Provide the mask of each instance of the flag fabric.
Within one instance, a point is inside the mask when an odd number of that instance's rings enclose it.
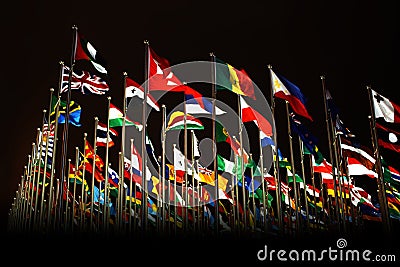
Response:
[[[123,126],[124,117],[122,112],[116,106],[111,103],[110,102],[109,117],[109,127],[111,128],[116,127]],[[125,119],[125,126],[134,126],[140,131],[141,131],[143,127],[140,123],[132,121],[132,120],[127,117]]]
[[[400,172],[398,171],[394,168],[390,166],[388,167],[391,175],[391,178],[395,183],[400,184]]]
[[[377,178],[378,176],[378,174],[374,171],[369,169],[365,166],[359,161],[355,158],[349,157],[347,157],[348,163],[347,168],[348,166],[348,174],[349,176],[358,175],[366,175],[370,177],[371,178]]]
[[[319,150],[317,146],[318,140],[315,136],[311,134],[311,132],[307,129],[305,125],[295,118],[295,114],[291,112],[290,117],[290,122],[291,128],[300,138],[303,142],[304,146],[312,153],[317,163],[321,163],[322,162],[324,158],[322,154]]]
[[[241,154],[240,143],[235,139],[231,138],[230,134],[228,132],[222,125],[220,122],[216,121],[215,126],[216,138],[216,142],[225,142],[229,144],[234,153],[240,157],[242,156]],[[244,162],[247,163],[248,161],[249,157],[246,151],[243,148],[243,152]]]
[[[50,128],[47,122],[45,122],[43,126],[42,132],[41,132],[39,136],[40,138],[39,143],[41,144],[41,148],[38,148],[42,150],[41,160],[44,167],[44,165],[46,161],[46,154],[47,156],[47,162],[46,166],[49,170],[51,167],[53,155],[54,141],[55,131],[54,133],[55,126],[52,122],[50,125]]]
[[[56,118],[56,106],[59,105],[58,123],[61,124],[65,123],[65,117],[67,102],[62,100],[58,101],[57,97],[53,95],[52,97],[51,106],[51,112],[50,116],[51,120],[51,123],[54,123]],[[69,112],[69,118],[68,122],[77,127],[81,126],[80,120],[81,114],[81,106],[74,101],[72,100],[70,101]]]
[[[255,100],[254,86],[252,81],[249,77],[245,70],[239,70],[219,59],[216,59],[216,90],[229,90],[239,95],[247,96],[252,98]]]
[[[185,116],[184,112],[178,111],[174,111],[169,117],[168,123],[167,126],[166,131],[173,130],[182,130],[184,129],[185,121]],[[186,114],[186,129],[191,130],[202,130],[205,128],[204,127],[200,120],[189,114]]]
[[[136,96],[137,97],[141,99],[144,99],[144,88],[137,83],[135,81],[128,77],[126,77],[126,86],[125,91],[126,91],[125,95],[127,99],[129,99]],[[161,110],[160,109],[158,104],[156,100],[148,93],[147,96],[147,104],[149,105],[157,111]]]
[[[71,77],[71,90],[80,90],[82,94],[92,94],[103,95],[109,91],[109,87],[106,81],[100,77],[90,73],[87,71],[82,71],[78,72],[73,70]],[[70,68],[66,66],[63,66],[62,80],[61,93],[68,91],[69,82]]]
[[[378,138],[378,145],[384,148],[395,151],[396,152],[400,152],[400,133],[382,125],[383,124],[376,123],[376,126]]]
[[[306,107],[306,99],[298,87],[294,84],[289,81],[284,77],[276,74],[270,68],[271,77],[272,81],[272,88],[274,97],[280,98],[288,101],[294,112],[299,115],[313,121],[312,117],[309,114]]]
[[[219,155],[217,155],[218,170],[222,171],[227,172],[233,175],[236,173],[236,168],[234,162],[232,162],[226,159]]]
[[[213,105],[210,101],[203,97],[199,98],[194,98],[193,95],[189,94],[185,94],[185,101],[186,109],[187,113],[192,114],[212,114],[213,112]],[[216,114],[217,115],[222,115],[227,113],[216,106],[215,108]]]
[[[200,156],[199,146],[199,143],[197,138],[194,132],[195,131],[192,131],[193,143],[194,144],[193,149],[193,158],[200,158],[201,154]]]
[[[107,125],[104,124],[100,122],[98,122],[96,133],[96,146],[107,146]],[[109,133],[114,136],[118,136],[118,132],[115,129],[109,128]],[[110,135],[109,140],[108,147],[111,147],[115,144]]]
[[[85,158],[90,159],[94,159],[95,163],[95,165],[101,172],[104,165],[104,163],[100,156],[97,153],[96,156],[94,150],[88,141],[86,139],[85,144]]]
[[[341,143],[341,147],[343,155],[349,157],[357,159],[361,164],[365,166],[369,169],[371,170],[374,168],[376,160],[375,159],[372,155],[372,153],[368,152],[367,148],[357,148],[348,144],[344,143]]]
[[[264,132],[260,130],[259,132],[260,138],[261,146],[264,147],[270,146],[275,147],[275,144],[273,140],[270,136],[267,136]]]
[[[400,106],[391,101],[387,98],[379,94],[375,91],[371,89],[372,93],[373,104],[375,116],[375,118],[383,118],[386,122],[393,123],[400,123]]]
[[[241,118],[243,122],[248,122],[253,121],[263,133],[267,136],[272,136],[272,127],[269,121],[262,115],[257,111],[247,104],[243,97],[240,96],[241,112]]]
[[[87,41],[83,35],[83,34],[77,32],[75,56],[75,60],[87,60],[91,62],[97,71],[101,72],[99,73],[107,74],[107,64],[103,57],[99,54],[92,44]]]

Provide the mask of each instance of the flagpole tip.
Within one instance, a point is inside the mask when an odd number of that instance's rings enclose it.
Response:
[[[270,64],[268,64],[268,69],[272,69],[272,65]]]
[[[84,133],[84,137],[87,137],[87,133]]]
[[[54,88],[50,88],[50,92],[54,92]]]
[[[366,87],[367,89],[371,89],[371,86],[367,85]]]
[[[123,74],[125,76],[127,76],[127,72],[124,71]]]
[[[63,61],[59,61],[60,66],[61,65],[64,65],[64,62]]]
[[[130,141],[133,142],[134,140],[135,139],[131,138]]]
[[[372,118],[370,114],[368,117],[368,119],[371,119]]]
[[[323,76],[322,74],[320,77],[321,80],[324,80],[325,78],[324,74]]]
[[[111,100],[111,96],[109,96],[106,98],[110,101]]]
[[[75,24],[74,26],[73,24],[72,29],[77,30],[78,28]]]
[[[43,109],[43,113],[46,113],[47,110],[45,109]]]
[[[144,40],[144,44],[145,44],[149,45],[149,41],[148,40]]]
[[[210,52],[209,54],[211,57],[215,57],[215,56],[214,52]]]
[[[98,117],[93,118],[96,120],[94,121],[98,121]]]

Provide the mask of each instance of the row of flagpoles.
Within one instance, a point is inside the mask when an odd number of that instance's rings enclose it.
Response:
[[[60,63],[60,80],[57,97],[50,89],[50,102],[48,111],[44,109],[42,124],[38,131],[9,214],[9,231],[14,232],[55,233],[62,232],[135,234],[153,231],[167,234],[188,231],[203,234],[227,231],[237,234],[250,232],[289,234],[297,235],[312,231],[334,229],[345,232],[357,229],[367,220],[379,222],[386,234],[390,232],[392,222],[400,219],[400,195],[397,190],[400,174],[383,160],[379,149],[384,148],[400,152],[400,146],[381,137],[378,132],[398,134],[387,127],[400,121],[400,107],[368,87],[371,111],[370,122],[372,152],[356,143],[354,135],[344,125],[325,85],[325,77],[321,76],[329,156],[328,161],[318,148],[316,139],[305,126],[314,120],[307,111],[305,98],[297,86],[269,68],[271,80],[271,104],[272,118],[283,119],[276,111],[276,97],[285,102],[290,162],[279,150],[277,133],[271,120],[258,111],[252,105],[256,99],[252,83],[246,72],[240,71],[211,55],[212,77],[212,101],[207,100],[200,93],[184,83],[171,71],[168,60],[157,55],[145,41],[145,82],[142,87],[124,73],[124,104],[121,110],[111,102],[111,97],[107,97],[107,123],[100,122],[98,118],[94,118],[93,141],[89,142],[88,135],[84,134],[82,150],[76,145],[74,160],[68,159],[69,137],[69,125],[80,127],[81,106],[71,99],[71,92],[78,89],[83,94],[106,95],[109,89],[107,83],[99,76],[108,74],[106,64],[99,54],[74,26],[72,55],[70,68]],[[200,154],[195,131],[205,129],[202,121],[193,115],[201,113],[211,115],[212,127],[212,139],[215,144],[223,142],[228,144],[234,156],[233,161],[220,155],[216,145],[208,152],[213,156],[212,169],[208,169],[199,163]],[[226,112],[216,106],[217,92],[222,89],[228,90],[237,95],[238,111],[238,138],[230,133],[216,118]],[[172,113],[167,122],[166,105],[160,106],[150,93],[154,91],[179,92],[185,95],[184,110]],[[161,156],[157,157],[147,132],[148,116],[151,110],[162,111]],[[250,122],[258,128],[259,164],[255,160],[253,154],[244,148],[243,125]],[[141,98],[141,123],[127,117],[128,99]],[[176,145],[166,148],[166,134],[175,130],[184,130],[183,153]],[[121,128],[120,148],[118,152],[118,166],[114,169],[111,164],[109,151],[119,134],[116,128]],[[371,194],[356,181],[359,176],[371,177],[376,183],[377,191]],[[89,61],[100,75],[94,75],[87,70],[75,71],[77,61]],[[140,135],[139,141],[126,138],[128,130]],[[166,151],[173,149],[173,162],[167,164]],[[271,155],[272,175],[265,165],[267,155]],[[98,153],[98,147],[104,147],[104,160]],[[300,160],[295,157],[295,149],[300,151]],[[152,163],[159,169],[149,168]],[[63,135],[58,139],[60,130]],[[378,201],[373,201],[376,194]]]

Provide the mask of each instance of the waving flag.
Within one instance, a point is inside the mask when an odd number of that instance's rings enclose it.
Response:
[[[194,98],[193,95],[189,94],[185,94],[186,105],[186,109],[187,113],[192,114],[212,114],[213,110],[213,106],[212,103],[205,98],[204,97],[198,98]],[[216,106],[215,108],[216,110],[216,115],[222,115],[227,113]]]
[[[104,162],[98,154],[95,155],[94,149],[92,147],[88,141],[86,139],[85,144],[85,158],[90,159],[94,159],[95,163],[95,166],[101,171],[104,166]]]
[[[96,133],[96,145],[99,146],[107,146],[107,125],[104,124],[100,122],[98,122]],[[109,133],[114,136],[118,136],[118,132],[115,130],[111,128],[109,128]],[[114,141],[110,138],[112,137],[110,135],[109,140],[108,147],[112,147],[114,145]]]
[[[110,102],[109,118],[109,122],[110,128],[115,127],[123,126],[124,117],[122,112],[114,105],[111,103]],[[132,121],[127,116],[125,119],[125,126],[134,126],[140,131],[141,131],[143,127],[140,123]]]
[[[246,101],[245,101],[243,97],[240,97],[241,111],[242,118],[241,118],[243,122],[248,122],[253,121],[266,136],[272,136],[272,127],[269,121],[262,115],[257,111],[248,105]]]
[[[216,90],[229,90],[237,94],[250,97],[255,100],[254,86],[252,81],[244,70],[238,70],[223,61],[219,59],[216,59]]]
[[[170,116],[166,130],[166,131],[173,130],[180,130],[184,129],[184,113],[180,111],[174,111]],[[204,127],[200,120],[189,114],[186,114],[186,128],[189,130],[202,130],[205,128]]]
[[[349,176],[358,175],[366,175],[370,177],[371,178],[377,178],[378,176],[378,174],[374,171],[369,169],[365,166],[359,161],[356,158],[348,157],[348,163],[347,168],[348,166],[348,172]]]
[[[387,98],[379,94],[375,91],[371,89],[374,109],[376,119],[377,118],[383,118],[386,122],[395,123],[400,123],[400,106],[399,106],[391,101]]]
[[[51,119],[51,123],[54,123],[56,115],[55,116],[56,109],[56,105],[60,105],[58,117],[58,123],[62,124],[65,123],[65,117],[67,102],[65,101],[60,100],[60,102],[59,103],[57,97],[53,95],[52,97],[51,108],[51,113],[50,115]],[[69,112],[69,123],[77,127],[81,126],[80,120],[81,114],[81,106],[74,101],[72,100],[70,101]]]
[[[270,69],[271,76],[272,82],[272,88],[274,97],[280,98],[288,101],[290,105],[295,113],[308,119],[311,121],[313,121],[312,117],[309,114],[306,108],[306,99],[300,90],[296,85],[292,83],[282,76],[276,74]]]
[[[92,45],[92,44],[87,41],[84,37],[83,34],[77,32],[77,38],[75,56],[75,60],[87,60],[91,62],[96,69],[96,70],[100,72],[100,73],[107,74],[107,70],[106,69],[107,65],[105,61],[102,57]]]
[[[139,97],[140,99],[144,99],[144,88],[142,87],[137,83],[133,80],[128,77],[126,79],[126,89],[125,87],[126,93],[126,98]],[[149,94],[147,94],[147,104],[149,105],[157,111],[161,110],[160,109],[158,104],[156,100]]]
[[[382,125],[378,123],[376,123],[377,132],[378,138],[378,145],[384,148],[395,151],[396,152],[400,152],[400,133],[396,131]]]
[[[102,78],[90,73],[87,71],[83,71],[77,72],[73,71],[72,74],[71,86],[71,90],[80,90],[82,94],[90,94],[90,93],[94,94],[103,95],[109,91],[109,87],[105,80],[102,79]],[[68,66],[63,66],[62,80],[61,93],[69,91],[68,90],[69,78],[70,70]]]

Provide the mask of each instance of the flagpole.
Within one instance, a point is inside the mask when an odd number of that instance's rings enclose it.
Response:
[[[62,151],[62,157],[61,172],[60,176],[61,180],[61,185],[63,185],[65,180],[65,168],[67,158],[68,140],[69,117],[69,112],[71,96],[71,89],[72,75],[75,62],[76,45],[77,39],[77,32],[78,28],[74,25],[72,28],[73,32],[73,37],[71,57],[70,70],[68,80],[68,86],[67,99],[65,115],[65,122],[63,131],[63,135],[62,144],[63,144]],[[59,207],[61,213],[63,208],[63,203],[62,198],[64,189],[63,186],[60,189],[60,193],[61,197],[59,197],[59,202],[60,200]],[[58,120],[59,114],[56,114],[56,120]],[[61,218],[61,214],[59,214],[59,218]]]
[[[288,133],[289,141],[290,154],[291,160],[291,164],[293,179],[294,196],[295,200],[295,216],[296,220],[295,225],[296,234],[300,233],[299,232],[299,217],[298,213],[300,207],[299,206],[299,194],[297,186],[296,175],[294,160],[294,156],[292,140],[292,134],[290,122],[289,107],[289,102],[285,101],[286,106],[287,120]],[[289,182],[288,185],[289,187]],[[289,202],[290,204],[290,199]]]
[[[108,196],[109,189],[108,176],[109,178],[108,171],[109,163],[108,165],[109,158],[108,160],[109,152],[109,141],[110,139],[109,134],[110,124],[109,120],[110,116],[110,104],[111,98],[109,95],[107,98],[107,112],[108,116],[107,120],[106,149],[105,163],[104,188],[104,197],[105,195],[103,210],[103,228],[105,232],[106,233],[107,233],[108,227],[108,223],[107,219],[108,215],[109,195]]]
[[[36,148],[36,144],[34,143],[32,143],[32,156],[30,157],[29,176],[29,182],[28,187],[29,185],[28,199],[29,201],[27,207],[28,205],[28,209],[26,214],[27,218],[28,218],[26,222],[27,226],[26,226],[28,231],[30,231],[31,226],[32,210],[32,198],[34,189],[33,184],[34,186],[34,178],[33,169],[35,164]],[[28,211],[29,209],[29,213]]]
[[[68,178],[66,184],[67,189],[66,196],[66,204],[65,217],[64,230],[66,233],[68,229],[69,209],[69,191],[70,193],[69,186],[70,186],[69,183]],[[69,177],[70,173],[70,169],[71,159],[68,159],[68,166],[67,177]],[[61,185],[60,190],[62,187],[62,191],[64,191],[64,188],[65,182],[64,180],[64,184]],[[63,194],[61,197],[63,198]]]
[[[147,40],[144,41],[145,47],[145,73],[144,94],[142,108],[142,126],[143,124],[142,132],[142,142],[141,146],[142,150],[142,184],[143,188],[142,197],[142,231],[144,235],[147,230],[147,218],[148,214],[147,205],[147,186],[146,177],[147,167],[146,169],[147,164],[146,141],[146,131],[147,125],[146,121],[147,105],[147,95],[149,91],[150,67],[149,44]]]
[[[330,158],[330,162],[332,162],[332,172],[334,188],[334,197],[336,205],[335,210],[335,214],[336,222],[340,223],[339,222],[339,214],[338,205],[337,188],[336,171],[334,162],[334,158],[332,150],[333,147],[332,142],[332,135],[330,127],[330,117],[328,113],[328,109],[326,101],[326,93],[325,80],[325,76],[321,75],[320,77],[321,79],[323,95],[324,111],[325,114],[326,128],[328,138],[328,142]]]
[[[92,170],[91,189],[91,197],[90,214],[91,212],[90,219],[90,227],[92,233],[94,230],[93,218],[95,215],[93,210],[94,206],[94,189],[95,183],[94,185],[95,175],[95,162],[97,150],[97,132],[98,120],[98,116],[93,119],[95,120],[94,127],[94,132],[93,151],[94,155],[93,156]],[[99,198],[98,211],[97,222],[99,217],[101,192],[99,192]],[[85,151],[85,157],[86,155],[86,149]],[[86,143],[85,146],[86,148]],[[86,161],[85,164],[86,166]]]
[[[243,141],[242,132],[243,128],[242,117],[241,106],[240,95],[237,95],[238,108],[239,118],[238,127],[239,125],[239,130],[240,150],[240,174],[242,181],[242,185],[243,211],[244,209],[243,216],[243,229],[245,233],[247,230],[247,214],[246,207],[247,209],[246,200],[245,181],[244,172],[245,174],[244,158]]]
[[[253,217],[253,222],[252,229],[253,233],[255,231],[256,219],[256,214],[255,197],[254,198],[255,190],[254,183],[253,168],[253,164],[250,169],[251,169],[250,174],[251,172],[251,181],[252,199]],[[253,161],[252,157],[252,153],[249,154],[250,158],[250,161]]]
[[[185,203],[188,203],[188,179],[187,174],[188,170],[187,166],[188,162],[187,157],[187,114],[186,107],[185,94],[184,97],[184,145],[184,163],[185,168],[184,185],[182,189],[186,188],[185,192],[184,190],[184,195]],[[184,220],[185,219],[183,227],[183,231],[188,230],[188,208],[185,204],[185,208],[182,208],[182,212],[184,212],[185,214]]]
[[[267,232],[267,221],[268,205],[266,202],[266,195],[268,200],[268,190],[265,189],[265,184],[263,156],[263,148],[261,142],[261,138],[260,133],[261,135],[261,130],[258,131],[258,132],[260,154],[259,156],[260,160],[261,176],[262,181],[261,184],[262,188],[262,192],[263,212],[263,222],[265,235]]]
[[[39,213],[39,217],[42,211],[38,209],[38,203],[39,193],[40,181],[41,161],[43,150],[43,136],[44,138],[43,131],[45,118],[46,110],[43,110],[42,129],[41,133],[40,146],[38,160],[38,164],[37,179],[36,183],[37,183],[36,187],[35,202],[34,222],[34,227],[36,230],[40,230],[37,228],[41,225],[38,225],[37,221],[38,211]]]
[[[127,81],[126,83],[127,77],[127,72],[123,72],[123,89],[124,87],[123,96],[123,121],[121,135],[122,135],[121,139],[121,143],[122,165],[121,171],[119,175],[120,177],[120,182],[122,179],[122,184],[121,182],[118,184],[122,185],[121,190],[123,186],[124,169],[123,166],[124,162],[125,150],[126,126],[127,100],[126,91]],[[120,201],[121,205],[122,207],[122,201]],[[122,209],[121,211],[121,217],[122,215]],[[121,197],[122,199],[122,194]]]
[[[53,157],[51,166],[50,177],[50,186],[49,201],[47,215],[47,224],[49,228],[53,216],[50,216],[51,214],[52,209],[54,208],[54,213],[53,226],[53,230],[55,229],[56,225],[57,218],[56,213],[57,215],[57,209],[54,204],[58,203],[57,202],[52,200],[54,196],[53,196],[54,176],[55,168],[56,150],[58,138],[57,139],[58,127],[58,122],[59,104],[55,104],[55,120],[53,147]],[[56,103],[60,103],[60,94],[62,86],[64,62],[60,61],[59,63],[60,65],[60,69],[58,89],[57,96],[58,102]],[[49,109],[49,113],[53,112],[52,111],[51,105]],[[49,116],[48,123],[51,124],[50,118],[50,114]]]
[[[162,174],[161,172],[162,180],[162,191],[161,189],[162,195],[162,201],[163,205],[162,210],[162,225],[163,233],[165,230],[166,211],[167,205],[166,207],[165,190],[165,182],[166,176],[165,178],[166,161],[166,157],[165,152],[166,152],[165,148],[166,142],[166,107],[163,103],[162,108],[162,137],[161,135],[162,141],[161,139],[162,145]],[[170,207],[168,205],[168,211]],[[168,221],[169,219],[169,213],[168,215]],[[169,186],[168,188],[168,193],[169,191]]]
[[[177,231],[177,200],[176,202],[177,196],[176,198],[177,191],[176,178],[177,180],[176,173],[176,168],[174,164],[174,170],[173,174],[174,178],[174,234],[176,237]],[[173,149],[175,155],[176,144],[173,144]],[[175,158],[174,161],[175,163]]]
[[[307,186],[305,173],[304,158],[303,143],[299,135],[298,140],[299,138],[300,153],[300,157],[302,172],[303,181],[304,193],[304,197],[306,212],[306,225],[307,233],[310,229],[309,212],[307,197]]]
[[[31,174],[29,170],[30,170],[31,160],[31,155],[28,155],[28,166],[25,166],[24,168],[26,175],[25,181],[24,200],[24,204],[23,215],[25,219],[22,226],[23,230],[25,230],[26,231],[28,219],[29,201],[28,203],[30,192],[30,180]]]
[[[212,73],[211,77],[212,85],[212,100],[213,98],[212,107],[212,135],[213,145],[212,147],[213,159],[214,166],[213,164],[213,169],[215,180],[215,194],[216,198],[215,205],[215,214],[216,218],[215,223],[215,232],[218,237],[219,231],[219,203],[218,199],[219,191],[218,192],[219,186],[218,179],[217,162],[217,158],[216,135],[216,128],[215,124],[216,118],[216,103],[215,103],[217,98],[216,81],[216,58],[213,52],[210,53],[211,61],[211,69]]]
[[[317,205],[315,193],[316,186],[315,185],[315,178],[313,165],[312,160],[312,154],[309,154],[309,160],[311,176],[311,182],[313,187],[313,191],[314,209],[314,214],[315,222],[319,229],[319,220],[317,216]],[[322,190],[320,190],[320,198],[322,194]],[[324,205],[322,205],[322,210],[324,209]]]
[[[194,183],[194,169],[195,157],[194,155],[195,151],[194,132],[195,131],[191,130],[191,151],[192,159],[191,157],[192,167],[192,178],[191,182],[192,188],[192,209],[193,227],[193,233],[195,233],[196,227],[195,206],[196,208],[195,201],[195,193],[194,188],[195,190]]]
[[[128,222],[128,237],[131,237],[132,233],[132,213],[131,215],[132,207],[132,197],[133,183],[132,178],[133,180],[133,173],[132,168],[133,156],[134,140],[132,137],[130,140],[130,159],[131,163],[130,168],[129,190],[129,201],[128,210],[129,208],[128,215],[129,213]],[[136,216],[136,214],[133,214],[133,216]],[[135,202],[136,204],[136,200],[135,198]]]
[[[281,183],[279,167],[278,147],[277,134],[277,129],[275,129],[274,140],[275,145],[274,154],[275,159],[274,166],[274,175],[276,187],[276,197],[277,207],[278,227],[280,232],[282,232],[283,228],[282,208],[281,193]],[[272,76],[270,79],[271,104],[271,108],[273,119],[275,116],[275,105],[273,87],[272,80]],[[271,75],[272,65],[268,65],[268,69],[270,70],[270,77]]]
[[[239,194],[238,177],[238,157],[236,154],[234,157],[234,164],[236,169],[235,178],[235,188],[236,200],[237,218],[237,222],[235,220],[235,224],[237,223],[237,225],[236,229],[238,233],[237,233],[239,236],[240,232],[240,207]],[[234,136],[233,137],[236,141],[236,137]]]
[[[35,229],[35,223],[34,218],[35,218],[34,214],[36,213],[36,206],[34,206],[34,201],[33,203],[35,192],[37,191],[36,180],[37,167],[38,157],[40,157],[40,153],[41,153],[39,146],[40,146],[41,138],[40,134],[41,136],[40,128],[38,128],[37,131],[37,145],[35,150],[36,152],[34,157],[33,158],[33,173],[32,186],[31,184],[32,189],[32,193],[30,201],[30,215],[29,213],[30,226],[34,231]],[[35,146],[35,143],[33,143],[33,146]]]
[[[369,118],[371,122],[372,126],[371,130],[375,159],[376,157],[376,167],[378,175],[377,183],[378,187],[378,196],[382,218],[383,229],[385,234],[389,234],[391,230],[391,224],[390,217],[386,195],[385,184],[383,176],[381,159],[379,147],[378,142],[376,126],[376,117],[373,100],[372,90],[370,86],[367,86],[367,88],[369,99],[370,109],[371,115]]]
[[[85,150],[87,139],[87,133],[84,133],[83,152],[83,167],[82,176],[81,195],[81,204],[82,202],[81,211],[81,231],[84,231],[85,223],[86,206],[87,194],[85,190],[85,180],[86,160],[86,155]]]

